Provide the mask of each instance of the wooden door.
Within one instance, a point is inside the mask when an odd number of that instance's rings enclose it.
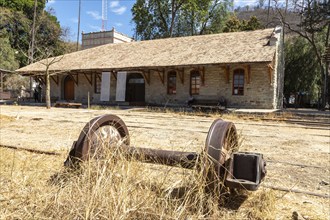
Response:
[[[138,73],[132,73],[128,76],[127,80],[126,89],[126,101],[134,103],[143,103],[145,100],[145,84],[144,79],[142,75]]]
[[[74,100],[74,81],[71,76],[67,76],[64,81],[64,99],[67,101]]]

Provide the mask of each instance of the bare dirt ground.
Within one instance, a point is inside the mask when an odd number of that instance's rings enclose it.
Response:
[[[171,112],[165,113],[133,109],[129,110],[119,110],[115,109],[101,110],[73,109],[53,108],[48,110],[43,107],[4,106],[0,107],[0,145],[4,145],[59,152],[63,154],[63,161],[72,144],[78,137],[81,130],[90,119],[103,114],[115,114],[122,118],[128,127],[131,135],[131,145],[143,147],[189,151],[201,151],[209,128],[213,121],[218,115],[197,116]],[[222,115],[223,119],[234,122],[243,141],[239,151],[249,151],[263,153],[266,160],[268,173],[261,189],[268,187],[281,187],[315,193],[330,196],[330,128],[321,123],[298,124],[286,121],[282,118],[269,116],[268,120],[261,120],[260,116],[250,117],[241,117],[230,115]],[[276,202],[274,219],[284,219],[291,218],[293,212],[297,211],[306,219],[330,219],[330,198],[323,198],[301,193],[276,191]],[[324,123],[329,123],[329,118],[325,119]],[[31,169],[38,169],[38,167],[31,167]],[[0,147],[0,158],[2,153]]]

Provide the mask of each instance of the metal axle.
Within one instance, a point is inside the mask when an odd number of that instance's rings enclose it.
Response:
[[[148,163],[176,166],[188,169],[191,169],[197,166],[201,169],[208,183],[205,188],[212,189],[218,189],[224,182],[226,186],[233,188],[241,188],[249,190],[256,190],[260,184],[266,173],[264,160],[262,154],[243,152],[236,152],[238,147],[237,134],[236,129],[233,123],[217,119],[212,123],[207,136],[203,153],[176,151],[134,147],[130,146],[129,132],[124,122],[118,116],[112,115],[105,115],[94,118],[86,124],[80,134],[78,140],[74,142],[71,150],[65,164],[67,166],[71,166],[82,161],[88,160],[91,158],[98,158],[102,155],[104,147],[108,147],[112,150],[120,153],[126,158]]]
[[[121,146],[120,148],[120,152],[128,156],[128,158],[136,159],[137,160],[148,163],[152,163],[165,165],[172,166],[178,166],[183,168],[190,169],[194,168],[200,156],[200,154],[195,152],[187,152],[177,151],[163,150],[147,148],[142,148],[127,146]]]

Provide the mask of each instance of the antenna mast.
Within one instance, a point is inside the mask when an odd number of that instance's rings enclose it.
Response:
[[[102,0],[102,31],[106,31],[107,27],[107,10],[108,6],[107,1],[109,0]]]

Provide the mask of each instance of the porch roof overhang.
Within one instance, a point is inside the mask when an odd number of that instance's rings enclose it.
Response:
[[[274,31],[273,29],[265,29],[256,31],[227,33],[198,36],[171,38],[118,44],[109,44],[43,60],[19,69],[15,72],[25,75],[43,75],[46,69],[47,63],[55,62],[47,67],[52,74],[58,74],[70,72],[74,73],[86,71],[131,71],[167,68],[184,68],[194,66],[225,65],[237,63],[263,63],[272,61],[276,50],[276,46],[270,46],[269,41]]]
[[[267,65],[273,61],[263,61],[261,62],[249,62],[229,63],[207,64],[184,65],[170,66],[156,66],[152,67],[148,66],[142,67],[144,66],[134,68],[130,67],[124,68],[105,68],[83,69],[78,69],[56,70],[50,70],[50,75],[57,75],[78,74],[94,73],[107,72],[136,72],[155,71],[159,71],[171,69],[176,70],[174,69],[190,68],[211,67],[217,66],[220,67],[224,67],[232,65],[244,65],[263,64]],[[34,71],[26,72],[16,71],[14,72],[24,76],[44,76],[45,71]]]

